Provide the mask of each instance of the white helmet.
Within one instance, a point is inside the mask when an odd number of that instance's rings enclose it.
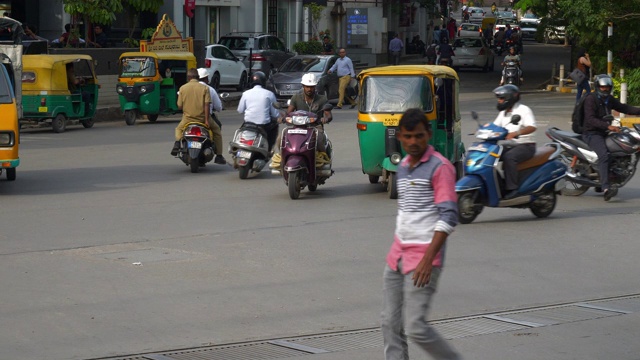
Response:
[[[206,68],[198,68],[197,70],[199,79],[200,79],[207,77],[208,79],[208,72]]]
[[[318,82],[318,81],[315,74],[311,73],[308,73],[303,75],[301,80],[301,84],[305,86],[316,86]]]

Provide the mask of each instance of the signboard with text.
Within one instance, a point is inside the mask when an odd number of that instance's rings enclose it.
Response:
[[[366,8],[349,8],[346,15],[347,45],[366,45],[368,42],[368,12]]]
[[[193,39],[190,37],[184,40],[181,33],[178,30],[173,22],[168,18],[167,14],[164,14],[162,19],[153,35],[149,41],[141,40],[140,43],[140,51],[144,52],[151,51],[149,52],[160,51],[184,51],[193,52]]]

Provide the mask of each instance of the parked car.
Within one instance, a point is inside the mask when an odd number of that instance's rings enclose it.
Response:
[[[316,91],[321,94],[326,94],[329,99],[334,99],[338,97],[338,79],[336,74],[328,74],[328,70],[333,66],[338,57],[334,55],[298,55],[289,59],[278,69],[269,76],[266,87],[270,90],[274,92],[278,101],[285,102],[293,95],[302,90],[301,79],[304,74],[309,73],[314,73],[319,80]]]
[[[476,23],[481,23],[485,15],[485,13],[483,9],[478,7],[470,7],[466,9],[469,15],[469,22]]]
[[[521,21],[519,25],[520,29],[520,33],[521,35],[523,40],[527,39],[530,40],[535,40],[536,38],[537,28],[538,24],[535,22],[529,22]]]
[[[206,54],[204,63],[208,73],[209,84],[217,90],[222,86],[231,86],[237,88],[239,92],[243,90],[247,87],[248,73],[246,66],[225,46],[218,44],[212,44],[205,47]]]
[[[475,36],[482,36],[482,32],[481,25],[479,24],[467,23],[463,23],[459,26],[458,31],[458,37]]]
[[[501,28],[505,28],[506,24],[510,24],[511,28],[520,30],[519,24],[515,18],[498,18],[494,29],[494,34]]]
[[[452,67],[455,69],[466,67],[482,68],[484,72],[494,69],[494,55],[489,46],[485,41],[483,37],[479,37],[459,37],[454,41],[453,46],[455,54],[452,59]]]
[[[550,25],[545,28],[544,37],[544,41],[547,45],[552,42],[565,43],[565,26],[554,26]]]
[[[257,71],[261,71],[268,75],[271,70],[279,68],[285,61],[295,54],[290,52],[279,38],[273,35],[250,33],[230,33],[221,37],[218,43],[227,47],[234,55],[240,59],[251,72]]]

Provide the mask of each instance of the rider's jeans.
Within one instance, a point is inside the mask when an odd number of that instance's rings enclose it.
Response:
[[[598,156],[598,170],[600,177],[600,181],[602,190],[606,190],[609,189],[609,175],[608,171],[610,155],[607,149],[605,140],[607,136],[593,133],[588,133],[583,135],[587,143],[591,148]]]
[[[519,186],[517,166],[518,164],[530,159],[535,155],[536,149],[536,143],[530,143],[528,144],[521,144],[505,149],[501,158],[503,162],[503,167],[505,175],[505,190],[510,191],[517,190]]]
[[[424,287],[414,287],[412,278],[413,272],[402,274],[402,265],[399,261],[398,271],[394,271],[386,264],[383,277],[384,282],[383,289],[384,308],[382,314],[382,331],[384,342],[385,360],[409,360],[407,337],[415,344],[431,355],[434,359],[460,359],[460,357],[449,344],[427,321],[427,315],[432,297],[435,293],[439,276],[442,268],[433,267],[429,283]]]

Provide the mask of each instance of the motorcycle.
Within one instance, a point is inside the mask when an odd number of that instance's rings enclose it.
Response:
[[[288,187],[290,199],[299,199],[300,191],[306,187],[312,192],[317,190],[318,185],[324,184],[327,179],[332,176],[334,172],[331,168],[331,164],[329,160],[322,164],[318,163],[317,151],[318,125],[320,118],[314,112],[297,111],[287,114],[284,120],[287,126],[282,132],[281,141],[281,170],[285,183]],[[329,159],[331,158],[331,143],[327,140],[326,152]]]
[[[272,153],[269,152],[268,137],[266,131],[257,125],[252,123],[243,123],[241,127],[235,131],[233,139],[229,144],[229,153],[231,154],[234,168],[238,169],[240,179],[246,179],[251,171],[256,172],[260,172],[271,158]]]
[[[562,146],[561,161],[567,165],[567,182],[561,191],[561,195],[572,196],[578,196],[584,194],[590,187],[594,187],[597,191],[601,191],[601,184],[598,171],[598,159],[597,155],[582,138],[582,135],[569,131],[564,131],[553,126],[545,132],[547,136]],[[633,124],[634,130],[622,126],[620,132],[610,132],[606,138],[605,143],[610,154],[609,167],[609,182],[612,188],[618,189],[622,187],[632,178],[635,173],[639,158],[640,146],[640,124]],[[614,118],[609,114],[607,121]]]
[[[500,158],[505,147],[510,144],[505,140],[508,130],[492,123],[483,125],[478,124],[479,128],[475,136],[483,142],[475,142],[469,147],[463,177],[456,182],[456,191],[458,195],[459,221],[463,224],[469,224],[480,214],[485,206],[507,208],[529,208],[532,213],[539,218],[545,218],[553,212],[557,202],[556,192],[563,187],[562,181],[566,173],[566,166],[558,159],[562,149],[558,143],[549,143],[542,147],[538,147],[533,158],[518,164],[518,177],[519,181],[518,196],[508,200],[501,199],[506,194],[503,164]],[[510,121],[515,124],[520,121],[520,115],[514,115]],[[472,116],[477,122],[477,114],[473,111]]]
[[[496,42],[494,46],[494,52],[497,56],[501,56],[502,53],[504,49],[503,44],[502,42]]]
[[[215,145],[212,140],[209,127],[202,123],[198,122],[189,122],[186,126],[182,137],[179,142],[180,145],[176,157],[180,158],[187,166],[190,166],[191,173],[197,173],[200,167],[204,167],[206,163],[211,161],[213,159],[215,152]]]
[[[518,64],[514,61],[509,61],[505,63],[504,72],[504,84],[512,84],[520,87],[520,72]]]

